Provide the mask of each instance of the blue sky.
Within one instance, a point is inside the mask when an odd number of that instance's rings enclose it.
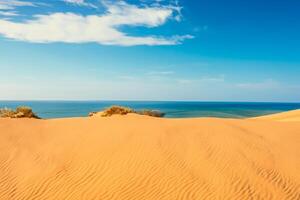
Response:
[[[0,99],[18,100],[22,99],[35,100],[45,99],[100,100],[189,100],[212,101],[277,101],[300,102],[300,28],[299,24],[300,14],[300,2],[295,0],[284,1],[278,0],[270,1],[248,0],[241,1],[235,0],[212,0],[208,1],[200,0],[195,1],[191,0],[130,0],[126,1],[82,0],[0,0]]]

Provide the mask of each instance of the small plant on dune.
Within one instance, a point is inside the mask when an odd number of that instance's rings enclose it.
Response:
[[[137,113],[141,115],[145,115],[153,117],[164,117],[165,113],[159,112],[161,111],[153,110],[144,110],[137,112]]]
[[[91,112],[87,115],[90,117],[91,117],[97,114],[99,112]]]
[[[15,109],[17,110],[7,109],[9,108],[0,109],[0,117],[5,118],[31,118],[40,119],[32,110],[30,107],[22,106],[20,106]]]
[[[133,109],[127,107],[117,106],[116,105],[108,108],[101,112],[93,112],[89,113],[90,118],[91,117],[96,115],[99,114],[99,116],[104,117],[110,117],[110,116],[118,114],[119,115],[126,115],[130,113],[138,114],[141,115],[145,115],[153,117],[164,117],[165,113],[159,112],[161,111],[153,110],[148,110],[136,111]]]
[[[121,115],[125,115],[130,113],[134,113],[136,112],[132,109],[127,107],[117,106],[112,106],[104,110],[101,114],[102,117],[107,117],[117,114]]]
[[[32,110],[30,107],[22,106],[18,107],[17,106],[16,112],[20,114],[19,115],[24,117],[27,118],[39,118]]]
[[[15,115],[15,111],[11,109],[7,108],[1,108],[0,111],[0,117],[5,118],[9,118]]]

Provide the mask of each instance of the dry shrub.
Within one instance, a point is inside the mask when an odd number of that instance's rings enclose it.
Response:
[[[101,114],[102,117],[107,117],[117,114],[121,115],[125,115],[130,113],[134,113],[136,112],[132,109],[127,107],[117,106],[111,106],[111,107],[104,110]]]
[[[90,117],[98,115],[104,117],[110,117],[110,116],[118,114],[119,115],[125,115],[131,113],[133,113],[141,115],[145,115],[155,117],[164,117],[165,113],[159,112],[161,111],[153,110],[148,110],[136,111],[133,109],[127,107],[117,106],[116,105],[108,108],[101,112],[93,112],[89,113],[89,115]]]
[[[16,112],[20,114],[18,115],[28,118],[38,118],[36,114],[34,113],[33,112],[31,108],[29,107],[23,106],[19,106],[21,107],[17,107]]]
[[[0,117],[7,118],[31,118],[40,119],[32,110],[30,107],[22,106],[18,106],[15,111],[11,109],[6,108],[2,109],[0,109]]]
[[[87,115],[90,117],[91,117],[97,114],[99,112],[91,112]]]
[[[153,110],[141,110],[143,111],[139,111],[138,114],[145,115],[153,117],[164,117],[165,113],[159,112],[161,111]]]
[[[0,117],[5,118],[10,118],[15,115],[15,111],[11,109],[7,108],[3,108],[1,109],[0,110]]]

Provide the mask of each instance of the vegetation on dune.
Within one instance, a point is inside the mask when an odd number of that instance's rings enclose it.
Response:
[[[133,109],[127,107],[117,106],[112,106],[100,112],[93,112],[89,113],[89,115],[90,117],[98,114],[102,117],[109,117],[113,115],[126,115],[130,113],[133,113],[141,115],[145,115],[155,117],[164,117],[165,114],[159,111],[152,110],[148,110],[136,111]]]
[[[165,113],[159,112],[161,111],[153,110],[141,110],[143,111],[139,111],[136,113],[143,115],[145,115],[155,117],[164,117]]]
[[[22,106],[20,106],[16,108],[16,110],[11,109],[7,108],[4,108],[0,109],[0,117],[3,118],[31,118],[40,119],[32,110],[30,107]]]
[[[117,106],[112,106],[104,110],[101,114],[102,117],[107,117],[117,114],[121,115],[125,115],[130,113],[134,113],[136,112],[132,109],[127,107]]]
[[[90,118],[91,117],[97,115],[103,117],[109,117],[113,115],[126,115],[132,113],[136,114],[149,116],[154,117],[164,117],[165,113],[155,110],[147,110],[135,111],[135,110],[128,107],[119,106],[115,105],[108,108],[100,112],[93,112],[89,113]],[[8,108],[4,108],[0,109],[0,118],[31,118],[40,119],[32,110],[30,107],[23,106],[19,106],[15,110]]]
[[[1,108],[0,111],[0,117],[4,118],[14,116],[15,115],[15,111],[11,109],[7,108]]]
[[[91,112],[87,115],[90,117],[91,117],[97,114],[99,112]]]

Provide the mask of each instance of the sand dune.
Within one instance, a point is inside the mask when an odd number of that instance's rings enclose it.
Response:
[[[255,119],[273,120],[276,121],[300,121],[300,110],[292,110],[294,111],[290,111],[276,114],[270,115],[254,118]]]
[[[241,120],[208,118],[198,119],[163,119],[134,115],[106,117],[82,118],[47,120],[23,119],[0,119],[0,200],[31,200],[35,199],[44,200],[70,200],[79,199],[120,200],[124,199],[135,200],[164,200],[187,199],[191,200],[208,199],[276,199],[280,200],[287,199],[295,200],[300,199],[300,122],[287,122],[283,123],[270,120]]]

